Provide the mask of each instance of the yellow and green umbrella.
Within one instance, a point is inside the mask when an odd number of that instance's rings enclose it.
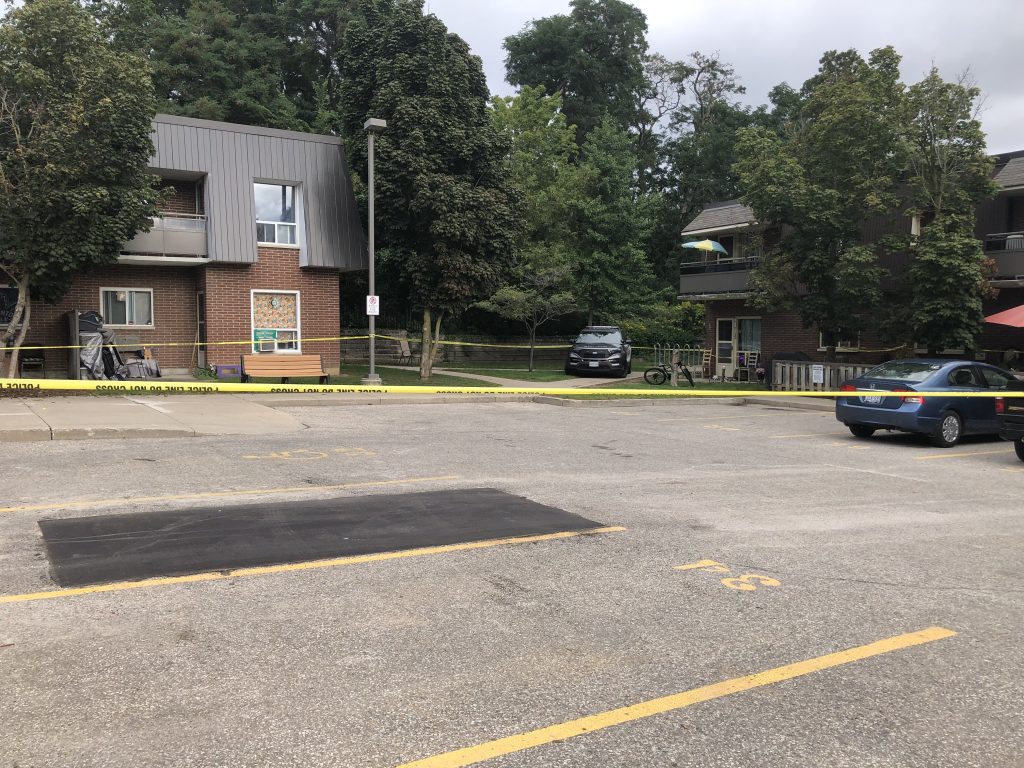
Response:
[[[707,239],[699,241],[692,241],[684,243],[682,247],[708,252],[714,252],[728,254],[727,249],[722,245],[716,241]]]

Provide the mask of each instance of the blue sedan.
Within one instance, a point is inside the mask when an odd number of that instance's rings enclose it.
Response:
[[[840,391],[858,393],[836,398],[836,418],[847,426],[856,437],[868,438],[880,429],[926,434],[937,447],[952,447],[966,434],[998,434],[995,398],[956,398],[955,393],[1003,390],[1015,379],[1012,374],[991,365],[969,361],[910,359],[885,363],[842,385]],[[948,392],[950,396],[920,396],[914,392]]]

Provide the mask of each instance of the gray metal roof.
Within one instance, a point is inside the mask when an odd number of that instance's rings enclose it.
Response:
[[[995,177],[995,182],[1004,189],[1013,188],[1024,186],[1024,157],[1016,157],[1008,161]]]
[[[735,200],[724,203],[714,203],[707,206],[682,230],[683,234],[694,232],[733,228],[742,225],[756,224],[757,220],[752,209]]]
[[[344,150],[340,138],[160,114],[156,115],[153,128],[154,156],[150,162],[151,171],[172,178],[185,174],[204,179],[204,197],[208,219],[208,245],[210,262],[257,263],[254,182],[289,184],[299,187],[300,266],[333,268],[343,270],[361,269],[367,266],[366,245],[350,181]]]

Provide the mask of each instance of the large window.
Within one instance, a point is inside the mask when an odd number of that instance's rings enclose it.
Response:
[[[289,185],[254,183],[257,241],[262,244],[297,245],[298,239],[296,209],[296,187]]]
[[[146,288],[101,288],[100,292],[101,312],[106,326],[121,327],[153,327],[153,290]]]
[[[283,291],[253,290],[251,294],[252,333],[253,352],[273,353],[277,352],[296,353],[300,352],[300,296],[298,291]]]

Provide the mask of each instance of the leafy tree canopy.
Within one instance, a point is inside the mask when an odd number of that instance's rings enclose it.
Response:
[[[324,89],[324,109],[337,89],[337,78],[325,60],[333,51],[338,26],[346,19],[344,0],[290,0],[288,5],[273,0],[90,0],[92,7],[120,49],[142,53],[150,61],[158,111],[194,117],[289,129],[306,129],[316,116],[318,86]]]
[[[75,274],[115,261],[121,246],[149,223],[158,195],[146,166],[153,149],[150,138],[154,96],[147,65],[139,56],[125,55],[111,48],[96,21],[73,0],[37,0],[9,12],[0,23],[0,272],[19,286],[18,306],[0,346],[21,342],[30,323],[30,294],[52,302],[63,296]]]
[[[859,330],[863,316],[879,304],[881,275],[874,242],[863,240],[861,227],[869,217],[893,211],[898,206],[897,183],[901,172],[899,146],[903,107],[903,87],[899,80],[899,55],[891,47],[875,50],[866,61],[854,51],[828,52],[822,57],[819,72],[805,83],[799,95],[799,112],[789,91],[777,91],[789,111],[784,136],[765,126],[740,130],[735,167],[745,201],[752,206],[760,219],[785,226],[787,233],[782,244],[786,265],[773,273],[794,277],[803,290],[794,300],[805,324],[826,331]],[[755,300],[767,309],[778,304],[778,292],[766,288],[774,275],[761,275]]]
[[[435,15],[423,15],[423,0],[364,0],[346,30],[339,70],[341,77],[341,115],[353,166],[365,179],[366,141],[362,126],[367,117],[384,118],[389,125],[377,142],[378,193],[377,228],[380,234],[382,262],[403,279],[410,302],[424,310],[424,375],[429,375],[430,317],[438,323],[444,314],[458,313],[497,290],[510,267],[519,232],[518,202],[510,182],[507,139],[495,128],[487,104],[489,95],[480,60]]]
[[[971,348],[983,322],[982,302],[989,289],[986,280],[986,259],[980,242],[975,236],[976,205],[996,191],[991,179],[992,163],[985,148],[985,137],[977,117],[979,90],[964,75],[956,82],[945,82],[934,67],[923,80],[907,90],[907,111],[902,146],[912,198],[911,214],[916,214],[924,224],[919,238],[911,238],[910,248],[913,254],[903,287],[905,302],[898,302],[889,326],[900,331],[899,341],[912,342],[934,351],[946,348]]]
[[[572,0],[570,14],[552,16],[533,21],[520,33],[505,39],[507,79],[516,86],[543,86],[548,94],[562,93],[567,121],[577,127],[577,140],[580,145],[607,113],[622,130],[636,124],[639,110],[638,97],[645,88],[644,59],[647,49],[645,15],[637,8],[620,0]]]
[[[649,202],[634,195],[633,185],[636,157],[630,136],[616,126],[610,118],[606,118],[588,136],[572,187],[577,194],[566,196],[568,219],[575,247],[571,268],[573,292],[581,308],[588,313],[588,321],[630,314],[649,300],[652,275],[643,246],[649,234],[651,224]]]

